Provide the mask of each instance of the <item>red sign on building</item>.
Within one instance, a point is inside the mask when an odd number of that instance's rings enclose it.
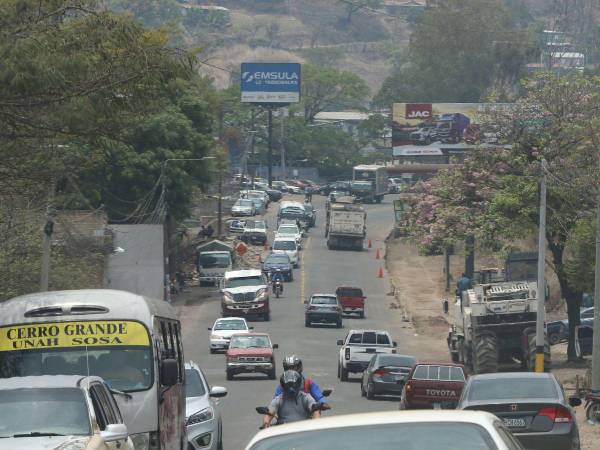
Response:
[[[432,103],[408,103],[404,106],[406,107],[405,118],[408,119],[416,119],[427,120],[432,118]]]

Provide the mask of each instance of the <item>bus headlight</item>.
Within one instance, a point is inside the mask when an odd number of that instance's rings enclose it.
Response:
[[[208,407],[192,415],[187,419],[186,424],[187,426],[205,422],[214,418],[214,412],[212,407]]]

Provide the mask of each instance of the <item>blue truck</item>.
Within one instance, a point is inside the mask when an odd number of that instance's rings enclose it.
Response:
[[[462,139],[464,130],[470,125],[470,118],[463,114],[459,113],[447,113],[440,115],[437,121],[433,140],[445,143],[459,143]]]

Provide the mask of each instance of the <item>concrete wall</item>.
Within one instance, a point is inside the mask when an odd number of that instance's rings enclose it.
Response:
[[[124,290],[154,298],[163,299],[164,266],[163,249],[163,225],[144,225],[108,225],[113,234],[113,248],[121,249],[108,256],[104,284],[104,288]]]

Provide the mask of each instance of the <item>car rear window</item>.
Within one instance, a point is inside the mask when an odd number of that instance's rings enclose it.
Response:
[[[468,399],[473,401],[490,400],[507,400],[530,399],[557,399],[558,393],[554,381],[549,378],[530,378],[520,377],[518,378],[494,378],[476,379],[472,380],[469,388]]]
[[[377,363],[379,366],[398,367],[411,367],[416,360],[414,358],[410,358],[406,357],[390,355],[382,356],[381,355],[378,358]]]
[[[321,296],[323,297],[317,296],[315,296],[311,298],[311,303],[314,304],[320,304],[333,305],[337,304],[337,299],[334,297],[329,297]]]
[[[349,288],[343,287],[337,289],[337,293],[339,296],[346,297],[362,297],[363,293],[361,289],[357,288]]]
[[[465,381],[465,376],[463,370],[459,367],[440,365],[420,365],[415,368],[413,375],[413,379],[428,380],[451,381]]]
[[[355,343],[360,344],[360,343],[368,345],[390,345],[390,341],[388,336],[384,333],[369,332],[365,332],[361,334],[356,334],[352,336],[350,343]],[[362,341],[358,340],[355,342],[352,341],[353,338],[358,339],[354,337],[357,336],[362,337]]]

